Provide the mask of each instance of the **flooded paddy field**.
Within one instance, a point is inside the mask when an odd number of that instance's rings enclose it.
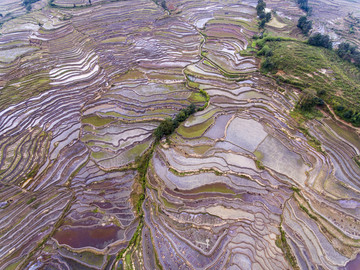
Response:
[[[276,81],[259,73],[259,59],[250,54],[246,56],[240,54],[251,44],[252,35],[257,34],[255,1],[217,1],[167,0],[166,7],[149,0],[125,1],[106,1],[54,0],[51,5],[5,22],[1,29],[0,48],[0,269],[313,269],[356,269],[360,250],[360,168],[354,159],[360,154],[359,134],[353,130],[340,128],[332,119],[310,120],[301,131],[290,113],[297,100],[297,89],[280,89]],[[172,118],[192,103],[202,108],[182,123],[169,138],[156,142],[152,133],[163,119]],[[141,165],[142,156],[148,158],[145,172]]]

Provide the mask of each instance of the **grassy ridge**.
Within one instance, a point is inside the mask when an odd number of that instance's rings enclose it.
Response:
[[[263,60],[262,72],[269,73],[280,81],[294,85],[306,93],[316,97],[320,98],[330,105],[340,117],[356,126],[360,126],[360,70],[352,64],[342,59],[333,51],[318,47],[311,46],[305,43],[297,41],[275,41],[271,40],[259,45],[263,48],[266,47],[270,49],[272,53],[267,53]]]

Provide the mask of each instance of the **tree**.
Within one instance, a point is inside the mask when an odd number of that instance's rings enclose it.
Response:
[[[276,69],[276,64],[272,61],[270,57],[266,57],[265,61],[262,63],[261,68],[265,71],[271,71],[275,69]]]
[[[306,12],[309,12],[310,10],[309,6],[308,5],[308,0],[298,0],[298,5],[299,3],[300,8]]]
[[[189,115],[188,116],[194,113],[195,113],[196,109],[196,106],[192,103],[191,103],[188,108],[189,110]]]
[[[265,13],[266,3],[262,0],[258,0],[258,3],[256,7],[257,13],[258,16],[260,20],[259,24],[259,28],[261,29],[265,27],[266,22],[269,22],[271,19],[271,13]]]
[[[163,136],[167,136],[173,133],[174,130],[178,127],[180,123],[186,120],[191,114],[195,113],[196,109],[196,106],[192,103],[185,109],[183,109],[176,115],[174,119],[168,118],[167,118],[161,122],[159,126],[154,130],[153,134],[158,142],[159,141]]]
[[[309,38],[308,42],[310,45],[327,48],[328,49],[332,49],[332,43],[328,35],[323,35],[319,33],[317,33],[315,34]]]
[[[342,43],[338,45],[337,53],[341,58],[350,62],[353,62],[356,66],[360,67],[360,53],[355,46],[345,42]]]
[[[32,7],[31,4],[32,4],[39,1],[40,0],[23,0],[23,4],[28,12],[29,11],[30,11]]]
[[[307,20],[307,17],[305,16],[303,16],[299,18],[298,22],[297,27],[301,29],[303,34],[306,35],[308,35],[309,32],[312,28],[312,21]]]
[[[264,45],[260,51],[258,51],[257,55],[259,55],[272,56],[273,53],[271,49],[268,45]]]
[[[265,27],[266,21],[265,19],[262,19],[259,24],[259,28],[263,29]]]
[[[187,116],[185,111],[183,110],[181,110],[180,113],[177,114],[175,118],[175,121],[180,122],[182,122],[186,120]]]
[[[265,17],[265,21],[268,22],[271,20],[271,12],[267,12],[269,13],[266,13]]]
[[[167,10],[167,8],[166,1],[164,0],[161,2],[161,7],[166,10]]]
[[[351,110],[347,110],[343,115],[344,118],[349,119],[353,116],[353,111]]]
[[[261,14],[265,13],[266,4],[263,0],[259,0],[257,6],[256,5],[257,15],[260,17]]]
[[[305,93],[302,97],[298,104],[299,106],[302,111],[312,111],[315,106],[322,106],[325,104],[323,100],[320,98],[310,93]]]

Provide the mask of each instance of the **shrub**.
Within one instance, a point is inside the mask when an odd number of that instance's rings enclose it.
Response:
[[[320,98],[309,93],[305,93],[307,94],[304,94],[300,101],[299,100],[298,107],[303,111],[308,111],[308,112],[312,111],[315,106],[322,106],[325,104],[323,100]]]
[[[328,49],[332,49],[332,43],[328,35],[323,35],[319,33],[317,33],[315,34],[309,38],[308,42],[310,45],[327,48]]]
[[[257,13],[257,14],[259,17],[263,14],[265,13],[266,3],[262,0],[258,0],[258,3],[256,7]]]
[[[40,0],[23,0],[23,4],[28,12],[29,11],[31,10],[31,4],[32,4],[39,1]]]
[[[267,57],[263,63],[262,62],[261,69],[263,69],[265,71],[272,71],[276,69],[277,68],[275,63],[272,61],[270,57]]]
[[[308,4],[308,0],[297,0],[298,3],[301,9],[308,13],[308,14],[311,13],[311,9]]]
[[[356,48],[356,46],[346,43],[343,42],[338,46],[337,53],[341,58],[350,62],[352,62],[358,67],[360,67],[360,53]]]
[[[154,135],[156,140],[160,141],[163,136],[168,136],[173,133],[174,130],[178,127],[180,123],[184,121],[191,115],[196,112],[196,107],[192,102],[186,109],[182,109],[174,118],[175,119],[169,118],[167,118],[161,122],[159,126],[155,129],[153,135]],[[205,91],[204,92],[207,94]]]
[[[257,55],[261,56],[260,55],[270,56],[272,55],[272,51],[268,45],[265,45],[265,47],[264,45],[260,51],[258,51]]]
[[[271,13],[269,12],[265,14],[265,21],[268,22],[271,20]]]
[[[297,27],[301,29],[303,34],[306,35],[308,35],[309,32],[312,28],[312,21],[308,21],[306,16],[303,16],[299,18],[298,22]]]
[[[266,23],[267,21],[268,23],[271,19],[271,14],[270,12],[268,13],[265,12],[266,4],[263,0],[258,0],[258,3],[256,7],[257,13],[258,16],[260,20],[259,24],[259,28],[264,28]]]

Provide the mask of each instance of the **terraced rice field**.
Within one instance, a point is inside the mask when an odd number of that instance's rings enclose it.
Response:
[[[360,154],[359,133],[340,127],[331,119],[309,121],[301,130],[289,114],[298,98],[295,88],[282,89],[273,80],[259,73],[259,58],[241,55],[257,32],[255,1],[214,1],[166,0],[166,9],[149,0],[125,1],[94,1],[54,0],[52,5],[6,22],[1,28],[0,45],[0,269],[326,269],[357,269],[360,249],[360,168],[353,159]],[[210,98],[206,108],[192,115],[166,140],[155,142],[153,132],[163,119],[174,116],[191,103],[202,107],[206,101],[200,90],[206,91]],[[139,163],[140,157],[148,157],[144,184]]]

